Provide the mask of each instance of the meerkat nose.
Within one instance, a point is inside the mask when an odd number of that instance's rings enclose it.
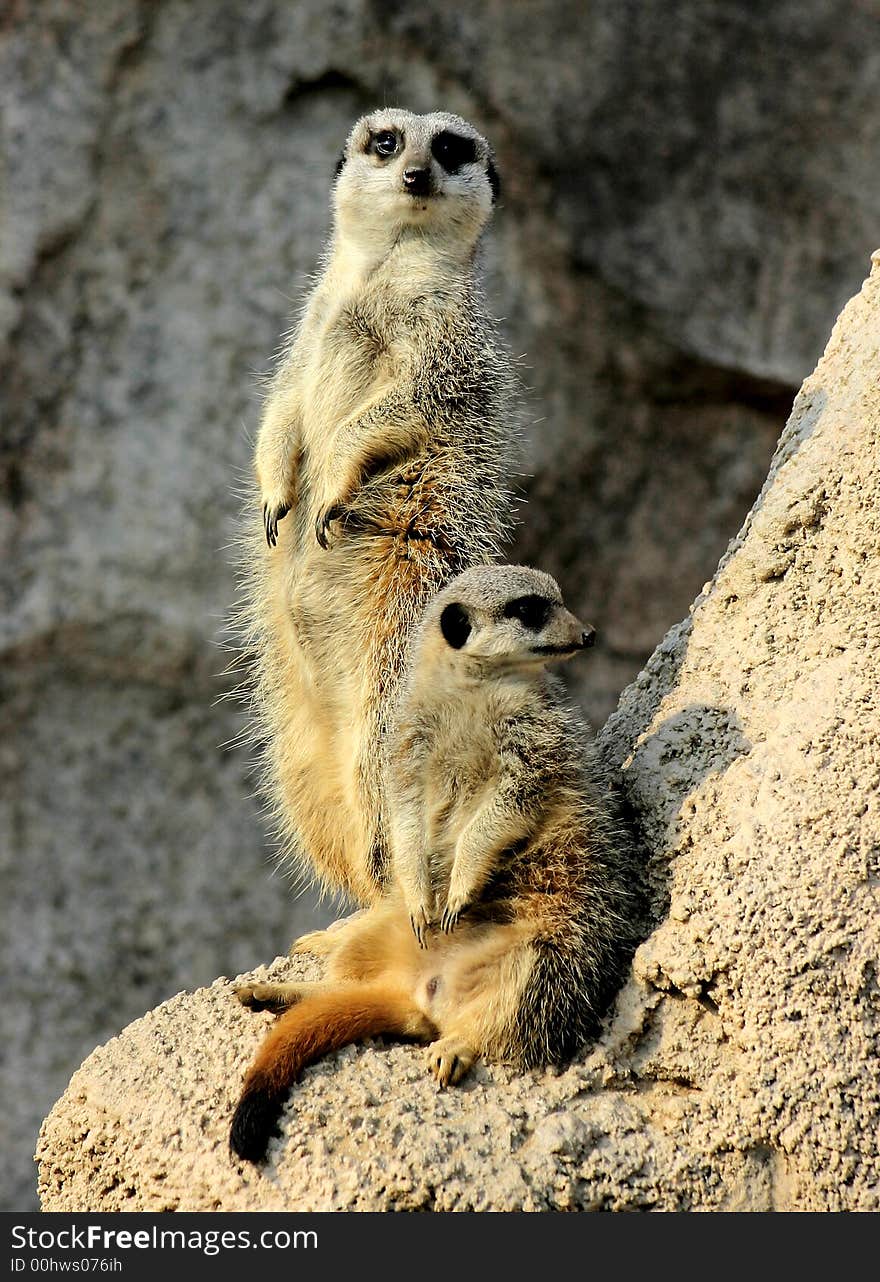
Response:
[[[589,627],[582,632],[582,647],[587,648],[591,647],[595,644],[596,634],[596,629]]]
[[[427,195],[430,190],[430,174],[428,170],[423,168],[409,168],[404,171],[403,178],[405,188],[409,193],[420,196]]]

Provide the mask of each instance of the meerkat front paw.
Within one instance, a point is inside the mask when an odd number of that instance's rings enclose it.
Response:
[[[429,1068],[437,1081],[439,1090],[448,1085],[455,1085],[462,1079],[474,1064],[478,1056],[472,1047],[457,1037],[445,1037],[429,1046],[428,1053]]]
[[[290,510],[290,504],[283,501],[264,501],[262,505],[263,520],[266,538],[268,546],[273,547],[277,546],[278,528],[278,523]]]
[[[343,504],[336,503],[323,510],[315,520],[315,537],[322,549],[328,550],[330,545],[329,532],[330,525],[344,514],[345,508]]]
[[[469,900],[464,897],[449,895],[440,920],[440,927],[445,934],[450,934],[456,927],[462,914],[468,906]]]
[[[427,933],[432,923],[428,907],[420,904],[415,906],[410,910],[409,917],[412,929],[420,948],[425,949],[427,945]]]
[[[436,922],[437,906],[431,887],[422,876],[414,879],[415,884],[404,885],[404,900],[413,933],[421,949],[427,948],[427,936],[429,931]]]

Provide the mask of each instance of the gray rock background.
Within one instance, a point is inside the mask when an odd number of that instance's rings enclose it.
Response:
[[[880,238],[880,13],[874,3],[782,2],[764,6],[681,0],[661,6],[572,0],[416,6],[366,0],[155,3],[46,3],[0,9],[0,693],[0,877],[4,976],[0,1204],[16,1211],[35,1206],[32,1155],[38,1123],[86,1052],[168,994],[253,966],[282,949],[316,912],[271,871],[271,853],[252,795],[248,756],[230,745],[239,727],[217,643],[235,590],[228,546],[258,413],[257,385],[324,238],[331,166],[353,117],[384,100],[423,110],[441,104],[472,118],[495,143],[506,190],[486,252],[489,293],[530,386],[524,521],[515,554],[549,569],[604,638],[577,690],[600,725],[669,625],[685,612],[757,493],[792,398]]]

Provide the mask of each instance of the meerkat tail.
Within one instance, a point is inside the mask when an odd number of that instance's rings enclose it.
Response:
[[[334,1050],[375,1035],[387,1034],[424,1039],[436,1035],[436,1030],[406,991],[387,981],[367,984],[353,983],[305,998],[282,1015],[269,1032],[248,1072],[231,1126],[230,1147],[235,1156],[256,1163],[264,1158],[270,1137],[277,1132],[277,1123],[290,1088],[297,1079],[302,1069]]]

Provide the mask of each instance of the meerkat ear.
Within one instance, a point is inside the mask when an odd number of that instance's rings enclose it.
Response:
[[[487,164],[487,175],[492,192],[493,204],[497,202],[500,196],[501,186],[499,175],[493,159],[491,157]]]
[[[443,611],[440,618],[440,626],[443,635],[450,647],[457,650],[462,648],[471,634],[472,626],[467,611],[458,603],[448,605]]]
[[[347,158],[345,152],[346,151],[341,152],[336,164],[334,173],[337,178],[344,166]]]

